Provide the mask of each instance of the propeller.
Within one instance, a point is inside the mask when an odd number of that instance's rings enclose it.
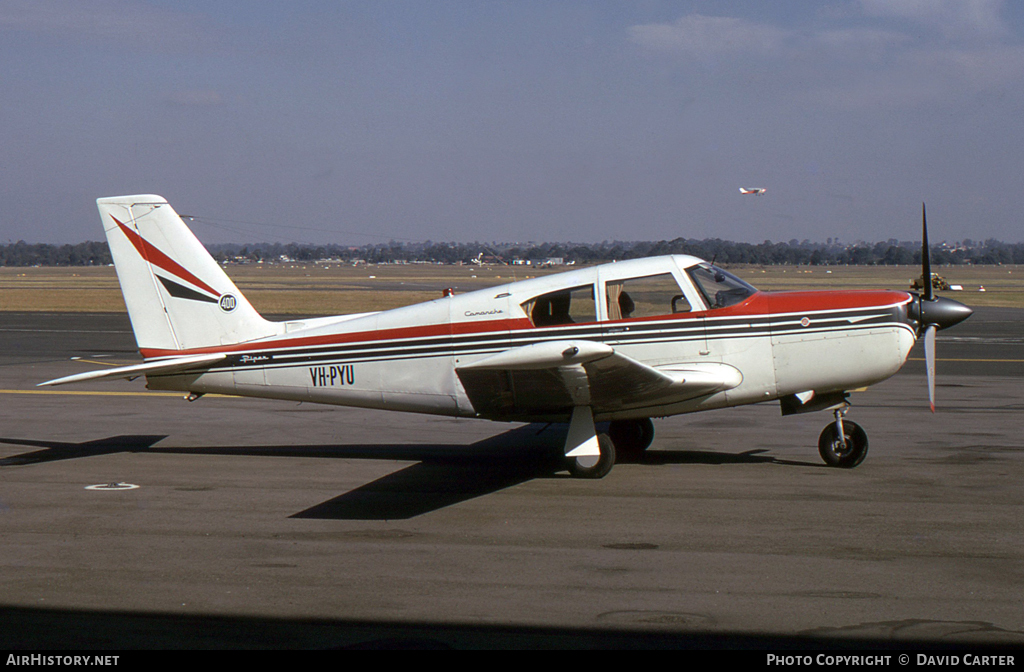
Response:
[[[934,300],[930,266],[930,255],[927,228],[926,211],[926,205],[922,202],[922,262],[923,280],[925,284],[923,300],[930,301]]]
[[[935,411],[935,339],[936,325],[928,325],[925,330],[924,335],[924,345],[930,409],[933,414]]]
[[[973,312],[970,308],[957,301],[943,297],[934,296],[930,266],[925,203],[922,203],[922,278],[924,283],[923,294],[909,305],[908,316],[918,323],[917,332],[919,337],[923,336],[929,394],[930,411],[935,412],[935,331],[950,327],[968,318]]]

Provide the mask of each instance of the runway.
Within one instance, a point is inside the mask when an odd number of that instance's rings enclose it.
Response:
[[[211,396],[189,404],[177,394],[146,393],[142,380],[40,390],[37,382],[102,366],[138,361],[126,315],[0,313],[0,541],[3,545],[0,646],[28,648],[329,648],[389,646],[444,647],[696,647],[709,648],[1018,647],[1024,643],[1024,543],[1024,448],[1020,437],[1024,395],[1024,310],[989,308],[938,337],[938,413],[931,414],[918,350],[899,375],[854,397],[849,417],[867,429],[871,444],[865,463],[853,470],[827,469],[817,455],[817,436],[830,417],[827,413],[782,417],[776,403],[656,420],[656,443],[640,462],[620,464],[602,481],[572,480],[549,459],[560,429]],[[133,489],[86,488],[111,484],[134,484]]]

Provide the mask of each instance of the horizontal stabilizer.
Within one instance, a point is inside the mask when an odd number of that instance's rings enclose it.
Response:
[[[207,368],[211,365],[226,358],[226,354],[205,354],[147,362],[142,364],[85,372],[41,383],[37,386],[52,386],[97,380],[118,379],[129,379],[144,375],[180,373],[196,369]]]

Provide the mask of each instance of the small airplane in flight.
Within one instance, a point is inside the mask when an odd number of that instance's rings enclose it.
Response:
[[[869,445],[863,428],[845,419],[848,391],[885,380],[900,370],[917,338],[924,337],[930,398],[934,410],[934,333],[968,318],[972,310],[954,300],[906,291],[838,291],[762,292],[721,268],[687,255],[662,256],[595,266],[456,295],[447,292],[433,301],[386,311],[273,322],[260,316],[163,197],[148,194],[98,199],[98,207],[143,363],[67,376],[40,385],[146,377],[148,389],[184,391],[188,400],[215,393],[506,421],[568,423],[564,466],[577,477],[601,478],[610,471],[618,454],[639,455],[655,436],[652,418],[778,400],[783,415],[830,409],[834,416],[819,436],[819,453],[828,465],[853,468],[864,459]],[[928,277],[927,226],[924,222],[924,276]]]
[[[763,195],[768,190],[765,188],[744,188],[740,187],[739,190],[741,194],[748,195]]]

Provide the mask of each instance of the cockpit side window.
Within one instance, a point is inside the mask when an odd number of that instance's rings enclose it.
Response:
[[[724,270],[709,264],[700,264],[686,270],[703,296],[710,309],[721,308],[741,303],[757,291],[754,287]]]
[[[542,295],[521,304],[524,311],[530,318],[534,325],[538,327],[591,322],[596,321],[596,307],[593,284],[574,288],[561,290]]]
[[[605,286],[606,294],[608,319],[613,320],[663,315],[676,313],[689,312],[691,308],[674,277],[669,273],[633,278],[607,282]]]

